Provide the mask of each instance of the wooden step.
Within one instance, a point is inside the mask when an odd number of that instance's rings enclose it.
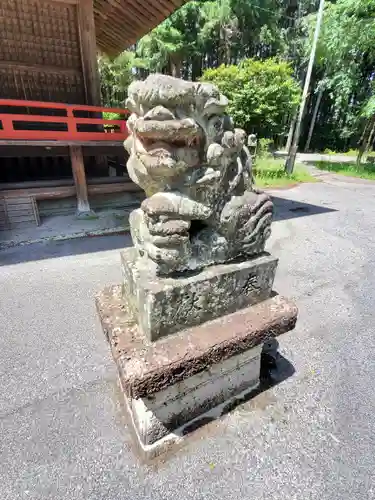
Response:
[[[7,207],[5,201],[6,200],[2,197],[0,197],[0,230],[5,230],[9,228],[9,222],[7,212]]]
[[[21,197],[4,197],[0,198],[0,230],[12,229],[20,226],[35,225],[39,225],[40,223],[38,209],[35,198],[32,196],[25,196]]]

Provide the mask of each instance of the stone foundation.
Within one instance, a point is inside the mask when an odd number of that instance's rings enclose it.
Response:
[[[256,388],[259,383],[260,361],[262,347],[258,346],[244,353],[218,363],[207,368],[201,372],[148,397],[136,399],[125,395],[140,443],[144,446],[154,445],[158,441],[172,433],[186,424],[243,391],[249,391]]]
[[[259,382],[261,346],[270,339],[294,328],[297,316],[297,308],[289,301],[277,295],[260,303],[164,338],[152,343],[138,328],[133,315],[124,303],[121,286],[105,289],[96,299],[99,315],[119,371],[121,385],[137,438],[142,449],[161,449],[165,440],[181,438],[182,428],[221,404],[229,401],[240,393],[255,388]]]

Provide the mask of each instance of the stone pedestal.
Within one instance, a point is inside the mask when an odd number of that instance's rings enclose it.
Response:
[[[151,341],[139,328],[130,307],[124,300],[122,286],[106,288],[96,299],[99,315],[119,371],[121,386],[134,430],[140,445],[144,451],[156,454],[164,450],[166,443],[182,439],[194,419],[198,419],[210,412],[217,416],[221,413],[222,407],[244,391],[250,391],[259,383],[260,357],[263,344],[273,338],[294,328],[297,316],[297,308],[288,300],[276,295],[257,304],[165,337],[155,342]]]
[[[270,296],[274,280],[278,260],[266,253],[260,255],[250,260],[210,266],[198,272],[185,273],[177,277],[156,277],[151,271],[149,267],[143,265],[134,248],[129,248],[121,253],[122,266],[124,299],[128,304],[141,330],[149,340],[156,340],[161,337],[221,316],[260,302]]]

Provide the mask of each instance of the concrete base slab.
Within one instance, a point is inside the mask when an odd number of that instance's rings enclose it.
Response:
[[[122,252],[122,269],[124,281],[124,297],[132,311],[142,332],[151,340],[155,340],[169,334],[177,332],[183,329],[209,321],[221,316],[229,314],[269,298],[272,290],[277,264],[277,259],[266,253],[260,255],[252,259],[224,264],[210,266],[200,271],[192,273],[184,273],[175,277],[158,277],[153,274],[148,266],[143,267],[137,251],[132,247]]]

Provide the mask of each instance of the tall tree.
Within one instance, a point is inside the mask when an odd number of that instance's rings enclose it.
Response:
[[[127,82],[134,78],[145,78],[149,72],[158,71],[194,80],[199,79],[206,69],[218,68],[222,63],[239,65],[246,58],[254,58],[262,61],[273,57],[290,62],[294,77],[302,83],[305,78],[310,36],[314,29],[315,17],[319,0],[191,0],[137,43],[136,54],[125,53],[117,60],[110,61],[101,59],[102,88],[104,102],[123,101],[126,95]],[[375,43],[374,0],[333,0],[327,3],[317,56],[312,76],[311,90],[303,121],[301,141],[306,142],[311,129],[310,146],[312,150],[329,148],[339,150],[355,146],[360,140],[363,132],[368,132],[366,125],[371,118],[363,114],[364,105],[373,94],[371,83],[374,77]],[[282,129],[286,137],[288,124],[293,120],[293,113],[285,110]]]
[[[148,68],[152,71],[163,71],[165,70],[174,76],[180,76],[184,51],[184,45],[183,34],[173,26],[171,19],[165,21],[140,40],[137,46],[137,53],[143,61],[147,61]]]
[[[120,106],[124,104],[125,96],[126,98],[127,89],[134,76],[133,67],[137,65],[135,54],[131,52],[125,51],[115,58],[109,58],[103,54],[98,57],[98,65],[101,83],[101,87],[102,99],[105,104],[112,106]]]
[[[320,64],[324,75],[323,84],[331,101],[331,111],[329,119],[334,122],[342,137],[358,136],[358,129],[369,120],[363,114],[362,110],[372,94],[372,84],[375,68],[375,0],[339,0],[335,3],[328,3],[326,8],[322,32],[318,49]]]
[[[356,162],[358,166],[361,164],[363,156],[365,155],[372,145],[374,140],[375,128],[375,96],[373,95],[368,99],[363,108],[360,114],[366,120],[363,133],[360,140],[357,158]]]

